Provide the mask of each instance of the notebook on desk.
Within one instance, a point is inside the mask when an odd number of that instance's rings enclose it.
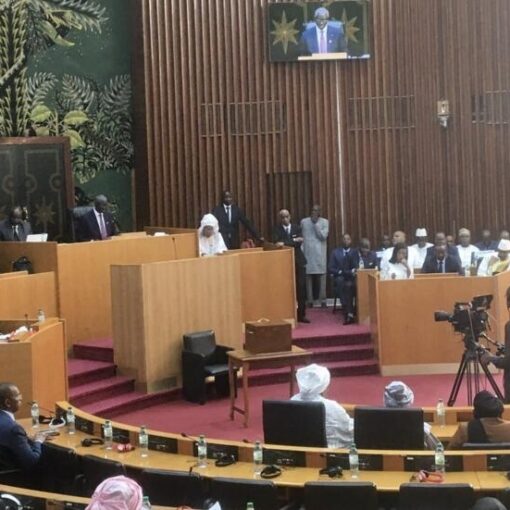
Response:
[[[26,242],[46,242],[48,238],[48,234],[46,233],[43,233],[39,234],[33,234],[27,235]]]

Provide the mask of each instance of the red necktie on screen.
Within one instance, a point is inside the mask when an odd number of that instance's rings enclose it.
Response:
[[[321,30],[320,41],[319,53],[327,53],[327,49],[326,32],[325,30]]]

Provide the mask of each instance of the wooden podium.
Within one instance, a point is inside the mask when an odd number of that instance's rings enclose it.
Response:
[[[49,318],[42,323],[30,323],[37,329],[32,333],[24,333],[19,336],[19,341],[6,343],[0,342],[0,365],[2,369],[2,381],[15,383],[18,387],[23,396],[23,404],[16,416],[20,418],[30,417],[30,402],[36,400],[42,409],[53,409],[56,401],[67,399],[66,349],[64,333],[64,322],[54,318]],[[16,320],[8,321],[2,320],[0,324],[0,331],[5,332],[12,331],[25,324],[25,321]],[[43,414],[48,414],[43,410]]]

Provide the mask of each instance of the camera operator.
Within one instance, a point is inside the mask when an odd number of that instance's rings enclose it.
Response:
[[[505,402],[506,404],[510,403],[510,319],[505,325],[505,342],[502,356],[494,356],[487,352],[481,356],[481,362],[484,364],[492,363],[496,367],[504,370],[504,386]],[[510,286],[506,292],[507,307],[510,313]]]

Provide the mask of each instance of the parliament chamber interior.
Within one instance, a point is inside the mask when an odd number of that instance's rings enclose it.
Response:
[[[485,510],[510,508],[510,199],[505,196],[510,188],[510,2],[501,0],[3,0],[0,7],[0,504],[6,509],[146,510],[152,508],[247,510]]]

